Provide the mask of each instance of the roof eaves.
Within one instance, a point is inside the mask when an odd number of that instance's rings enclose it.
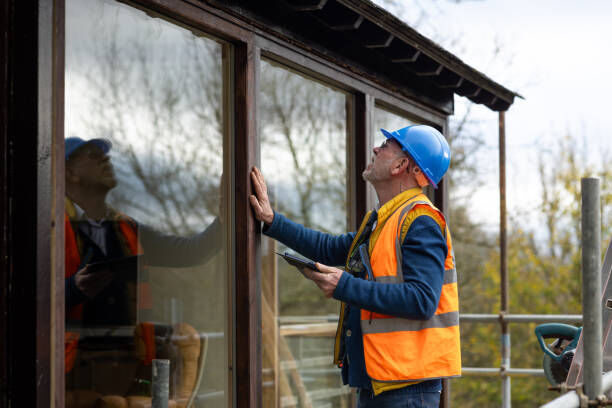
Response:
[[[441,65],[433,74],[439,75],[443,68],[456,74],[462,79],[455,87],[448,84],[441,85],[445,87],[450,86],[455,88],[457,94],[468,97],[475,102],[487,105],[492,110],[506,110],[514,101],[515,97],[524,98],[517,93],[506,88],[465,63],[453,54],[449,52],[433,41],[422,35],[392,14],[368,0],[335,0],[339,3],[359,14],[388,32],[395,38],[400,39]],[[486,96],[477,97],[483,92],[475,90],[462,90],[461,86],[468,87],[470,83],[485,91]]]

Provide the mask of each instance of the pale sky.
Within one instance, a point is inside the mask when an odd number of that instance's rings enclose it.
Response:
[[[525,100],[517,99],[506,115],[508,201],[509,211],[526,210],[526,206],[520,200],[519,195],[539,193],[539,183],[533,175],[536,170],[536,155],[533,148],[535,144],[546,147],[568,132],[588,142],[589,148],[595,152],[612,148],[609,109],[607,99],[612,93],[612,83],[609,79],[611,59],[610,54],[612,35],[612,1],[492,0],[468,0],[457,4],[449,0],[426,1],[398,0],[402,8],[397,14],[410,24],[419,20],[421,9],[427,8],[416,30],[434,40],[468,64],[484,73],[495,81],[524,96]],[[475,114],[482,119],[488,147],[482,161],[489,178],[477,196],[489,203],[478,213],[492,228],[498,224],[497,173],[497,114],[481,107]],[[497,43],[502,47],[502,57],[492,62],[492,56]],[[456,113],[463,111],[464,98],[456,96]],[[594,164],[600,160],[600,156],[593,154]]]

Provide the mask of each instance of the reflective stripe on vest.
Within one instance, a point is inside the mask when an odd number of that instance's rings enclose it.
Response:
[[[457,277],[456,268],[446,269],[444,275],[443,280],[443,284],[447,284],[457,282]],[[382,283],[403,283],[403,277],[393,276],[378,276],[380,277],[375,277],[375,281]]]
[[[446,237],[448,252],[446,257],[442,291],[435,315],[429,320],[408,319],[377,313],[362,309],[361,316],[366,371],[372,380],[383,382],[417,381],[427,379],[451,377],[460,375],[459,311],[458,306],[457,281],[451,238],[443,215],[431,203],[426,196],[419,194],[406,202],[388,218],[370,252],[371,265],[365,265],[371,272],[376,282],[387,284],[403,283],[401,243],[403,225],[411,212],[421,208],[437,222]]]
[[[419,331],[425,329],[449,327],[459,324],[459,313],[457,311],[433,315],[432,319],[424,320],[414,320],[394,317],[390,318],[373,318],[371,322],[368,319],[368,324],[363,326],[363,334],[385,333],[399,331]]]

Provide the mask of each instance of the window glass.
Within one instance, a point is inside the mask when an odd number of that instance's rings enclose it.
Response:
[[[267,181],[273,209],[310,228],[334,234],[346,233],[347,229],[346,95],[340,92],[267,61],[262,61],[259,102],[260,106],[261,166]],[[263,237],[262,248],[263,398],[265,407],[298,406],[347,406],[351,390],[342,386],[339,369],[332,364],[333,345],[340,302],[324,297],[319,289],[274,252],[291,251],[280,243]]]
[[[377,106],[374,108],[374,117],[373,142],[373,146],[378,146],[386,139],[380,130],[381,128],[391,132],[417,123],[410,119],[391,112]]]
[[[228,406],[228,288],[229,263],[226,245],[227,220],[224,167],[223,78],[223,67],[227,45],[120,3],[102,0],[67,0],[66,5],[66,54],[65,91],[66,175],[66,407],[99,407],[102,399],[114,406],[130,406],[140,399],[145,406],[150,403],[152,372],[156,359],[170,362],[169,382],[170,398],[180,406]]]

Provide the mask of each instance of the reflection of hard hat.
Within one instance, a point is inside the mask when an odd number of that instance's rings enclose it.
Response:
[[[104,139],[98,138],[94,139],[84,140],[78,137],[74,137],[65,138],[65,160],[68,160],[71,155],[78,149],[83,146],[88,144],[92,144],[98,147],[106,154],[112,148],[112,143],[108,139]]]
[[[402,150],[408,154],[416,163],[427,178],[435,188],[447,170],[450,164],[451,157],[449,145],[442,134],[434,128],[426,125],[413,125],[391,132],[381,129],[382,133],[388,138],[393,138],[402,146]]]

